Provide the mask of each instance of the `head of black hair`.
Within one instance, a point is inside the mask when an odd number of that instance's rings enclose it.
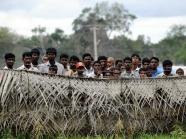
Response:
[[[122,62],[122,60],[121,59],[117,59],[115,62],[115,66],[116,65],[120,62]]]
[[[80,60],[77,56],[73,55],[74,56],[71,56],[69,61],[75,61],[79,62]]]
[[[171,60],[164,60],[163,63],[163,67],[167,66],[168,65],[172,66],[173,64]]]
[[[103,60],[107,60],[107,57],[105,56],[99,56],[98,59],[98,61]]]
[[[131,55],[131,59],[133,57],[139,57],[137,58],[141,59],[139,55],[135,53]]]
[[[159,62],[159,58],[155,57],[151,57],[150,59],[150,63],[153,59],[156,60],[158,62]]]
[[[84,53],[82,57],[82,61],[85,57],[90,56],[92,59],[92,57],[90,53]]]
[[[93,67],[96,63],[101,64],[98,60],[93,62]]]
[[[6,53],[4,57],[5,59],[6,60],[10,58],[14,58],[15,60],[15,55],[12,53]]]
[[[69,55],[65,53],[63,53],[60,55],[60,59],[63,58],[64,58],[68,59],[69,57]]]
[[[132,62],[132,58],[130,57],[126,57],[123,59],[123,63],[124,62],[127,60]]]
[[[55,53],[53,54],[57,55],[57,50],[54,48],[48,48],[47,47],[46,54],[51,53]]]
[[[39,55],[40,55],[40,53],[39,49],[35,48],[34,47],[31,51],[31,54],[35,53]]]
[[[150,59],[148,58],[143,58],[142,61],[143,66],[144,64],[145,63],[150,63]]]
[[[22,58],[25,58],[27,56],[28,57],[32,57],[32,56],[31,52],[25,52],[22,54]]]
[[[145,68],[140,68],[139,70],[139,74],[140,73],[143,71],[147,72],[148,70]]]

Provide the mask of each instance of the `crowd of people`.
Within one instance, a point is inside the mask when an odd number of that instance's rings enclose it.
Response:
[[[104,78],[109,79],[132,78],[159,78],[163,77],[164,78],[178,76],[184,76],[184,69],[178,68],[174,74],[172,71],[173,62],[170,60],[163,60],[161,69],[159,65],[160,61],[159,61],[158,57],[145,58],[141,59],[141,57],[137,54],[133,54],[129,57],[125,57],[124,59],[114,59],[113,57],[99,56],[97,60],[94,60],[91,54],[87,53],[83,53],[82,58],[75,56],[70,56],[64,53],[61,54],[58,63],[56,60],[57,52],[55,48],[50,48],[46,49],[46,54],[42,58],[42,63],[39,63],[40,53],[39,49],[34,48],[29,52],[23,52],[22,57],[23,65],[16,69],[14,68],[15,56],[13,53],[6,53],[4,57],[6,66],[2,69],[26,70],[36,72],[47,73],[51,75],[60,75],[72,77],[89,78],[100,78],[100,79]]]

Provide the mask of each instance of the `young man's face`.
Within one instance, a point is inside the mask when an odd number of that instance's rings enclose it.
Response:
[[[139,57],[135,56],[133,57],[132,58],[132,64],[135,65],[139,65],[140,62]]]
[[[139,73],[140,77],[141,78],[147,78],[147,72],[146,71],[142,71]]]
[[[65,66],[67,66],[68,62],[68,58],[63,57],[60,59],[60,63]]]
[[[125,69],[131,69],[132,62],[129,60],[125,60],[124,63]]]
[[[26,67],[30,67],[32,59],[32,57],[30,56],[25,56],[23,59],[24,66]]]
[[[33,62],[37,62],[39,59],[39,55],[36,53],[32,53],[32,60]]]
[[[101,67],[104,68],[107,66],[107,60],[101,59],[103,60],[100,60]]]
[[[150,68],[154,70],[158,67],[159,63],[156,59],[152,59],[150,62]]]
[[[101,71],[101,64],[99,63],[95,63],[93,66],[94,71],[99,72],[97,71]]]
[[[86,56],[85,58],[84,56],[83,62],[85,66],[90,66],[92,61],[91,62],[91,57],[90,56]]]
[[[15,60],[15,58],[9,58],[5,60],[7,67],[13,67]]]
[[[146,69],[150,68],[149,67],[149,64],[151,63],[145,62],[143,64],[143,68]]]
[[[55,61],[56,54],[54,53],[49,53],[51,52],[47,53],[48,60],[51,61]]]
[[[168,75],[169,74],[171,73],[172,69],[172,65],[166,65],[162,68],[164,69],[164,73]]]

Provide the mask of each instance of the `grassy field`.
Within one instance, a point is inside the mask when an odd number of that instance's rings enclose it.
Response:
[[[176,124],[175,126],[174,124],[174,130],[169,133],[165,134],[157,133],[158,134],[149,133],[145,133],[137,132],[132,135],[126,137],[123,133],[122,135],[122,133],[118,135],[118,134],[107,136],[99,136],[101,135],[95,136],[90,135],[92,136],[71,135],[66,136],[62,135],[48,136],[50,135],[42,135],[42,134],[38,132],[37,134],[27,133],[29,134],[22,133],[24,134],[19,133],[15,135],[12,131],[8,129],[0,132],[0,139],[36,139],[186,139],[186,128],[185,124],[183,125]]]

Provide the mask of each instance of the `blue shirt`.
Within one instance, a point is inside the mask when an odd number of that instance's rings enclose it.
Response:
[[[163,69],[161,67],[157,67],[157,69],[156,70],[152,72],[152,77],[154,78],[158,75],[163,72]]]

